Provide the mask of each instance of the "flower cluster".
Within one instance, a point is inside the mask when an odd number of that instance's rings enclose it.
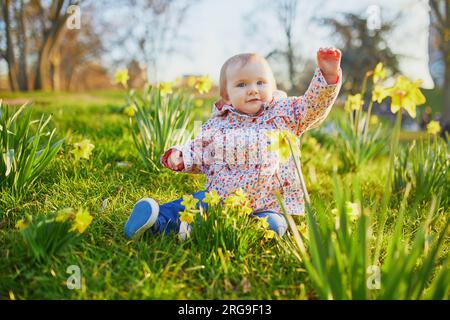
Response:
[[[71,232],[84,233],[87,228],[92,222],[93,218],[91,214],[87,211],[81,208],[76,211],[72,208],[65,208],[58,211],[53,219],[47,221],[52,222],[61,223],[70,222],[71,228],[68,230]],[[28,219],[23,218],[17,221],[15,225],[16,229],[20,231],[24,230],[30,226],[29,222],[33,220],[30,216]]]
[[[250,206],[250,203],[246,195],[243,190],[240,188],[230,195],[224,200],[224,204],[225,212],[233,211],[237,211],[239,215],[240,214],[243,215],[247,215],[251,214],[253,210]]]
[[[126,88],[127,88],[127,85],[129,78],[128,70],[126,69],[121,69],[117,70],[114,76],[116,83],[118,83],[122,85]]]
[[[361,210],[359,204],[348,201],[346,201],[345,206],[345,212],[352,222],[356,221],[360,216],[361,214]],[[331,209],[331,213],[335,216],[336,225],[336,229],[339,229],[340,225],[339,218],[339,212],[337,208]]]
[[[212,86],[212,83],[210,79],[206,76],[202,76],[197,79],[197,81],[194,86],[198,93],[202,94],[207,93],[211,90]]]
[[[204,197],[203,202],[211,206],[215,206],[219,204],[221,200],[221,197],[218,195],[216,190],[211,190],[205,194],[205,199]]]
[[[273,239],[276,235],[275,231],[269,229],[268,216],[267,216],[263,218],[259,218],[257,221],[258,226],[263,232],[263,236],[266,241]]]
[[[85,139],[80,142],[75,143],[74,145],[74,149],[71,150],[70,153],[73,153],[75,157],[76,162],[77,161],[82,158],[87,160],[89,159],[93,149],[94,149],[94,146],[89,139]]]
[[[392,87],[384,87],[380,82],[385,79],[385,70],[383,65],[380,61],[373,70],[367,73],[366,77],[371,76],[373,77],[372,102],[381,103],[385,98],[390,97],[391,99],[391,112],[395,114],[401,109],[404,109],[412,118],[416,118],[416,106],[424,104],[426,100],[419,87],[422,81],[411,81],[403,75],[400,75]],[[345,105],[345,111],[360,111],[364,103],[364,100],[361,93],[348,96]]]
[[[364,102],[360,93],[355,95],[350,95],[348,96],[344,107],[347,112],[360,110],[362,107],[364,103]]]
[[[299,154],[299,149],[297,141],[297,137],[292,133],[286,130],[278,130],[274,131],[269,131],[265,133],[269,138],[271,140],[271,144],[268,146],[268,150],[277,153],[281,162],[284,163],[290,159],[291,151],[295,156]]]
[[[130,118],[134,116],[136,112],[136,108],[137,109],[135,105],[131,104],[127,106],[123,109],[123,113],[129,117],[130,117]]]
[[[185,195],[183,196],[183,200],[181,203],[185,208],[180,214],[180,220],[181,222],[185,222],[189,224],[193,222],[195,215],[195,214],[198,210],[196,208],[196,204],[198,203],[198,199],[196,199],[191,195]]]
[[[161,96],[165,96],[173,93],[173,82],[162,82],[159,84],[160,94]]]
[[[437,121],[431,120],[427,126],[427,133],[431,135],[437,135],[441,130],[441,128],[439,122]]]

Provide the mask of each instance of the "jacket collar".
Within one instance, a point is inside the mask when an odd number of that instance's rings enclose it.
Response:
[[[253,114],[249,114],[243,113],[237,110],[231,105],[229,105],[220,100],[215,103],[214,104],[212,115],[213,117],[222,116],[228,113],[229,112],[242,117],[251,118],[256,118],[260,116],[267,110],[269,106],[273,103],[274,99],[272,97],[272,101],[269,103],[265,103],[263,104],[261,110],[257,112],[259,113]]]

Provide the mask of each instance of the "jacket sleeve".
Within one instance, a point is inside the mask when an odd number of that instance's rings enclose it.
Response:
[[[327,117],[338,95],[342,82],[342,70],[339,71],[339,78],[336,84],[328,84],[319,68],[317,68],[308,89],[303,96],[297,97],[292,97],[291,99],[289,108],[291,112],[291,126],[295,134],[299,135],[309,129],[319,126]]]
[[[209,168],[212,163],[214,156],[213,132],[212,128],[214,120],[210,119],[202,126],[200,131],[194,139],[183,145],[174,146],[168,149],[161,158],[161,164],[165,167],[170,169],[168,166],[167,159],[174,150],[178,150],[182,153],[183,161],[183,168],[173,171],[193,173],[205,173]]]

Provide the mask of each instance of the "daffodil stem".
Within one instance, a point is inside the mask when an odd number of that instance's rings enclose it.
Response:
[[[365,75],[362,86],[361,92],[360,92],[363,103],[364,101],[365,94],[367,87],[367,82],[368,78],[372,75],[372,72],[367,72]],[[363,112],[363,110],[364,102],[363,105],[358,111],[357,109],[357,120],[354,128],[356,135],[358,132],[358,128],[362,112]]]
[[[370,120],[371,112],[373,105],[373,101],[371,101],[369,105],[367,114],[364,129],[364,133],[363,142],[367,141],[366,140],[369,129]]]
[[[378,221],[378,229],[374,260],[373,264],[377,265],[381,248],[383,237],[383,231],[386,220],[387,207],[389,203],[391,196],[392,191],[391,186],[392,182],[392,178],[391,178],[394,165],[394,159],[399,139],[402,117],[402,109],[397,112],[396,122],[393,135],[391,140],[391,144],[389,160],[389,164],[384,191],[384,196],[381,209],[380,214]]]
[[[306,187],[301,170],[299,161],[297,162],[293,148],[290,141],[289,140],[289,144],[292,156],[297,173],[297,174],[302,185],[302,188],[304,193],[305,201],[309,203],[310,203],[310,200],[309,195],[306,189]],[[300,146],[298,146],[298,152],[300,158]]]

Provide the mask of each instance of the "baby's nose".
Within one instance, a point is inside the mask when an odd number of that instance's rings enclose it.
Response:
[[[258,93],[256,92],[258,92],[256,87],[252,85],[253,86],[249,86],[248,89],[248,94],[252,94],[253,95]]]

